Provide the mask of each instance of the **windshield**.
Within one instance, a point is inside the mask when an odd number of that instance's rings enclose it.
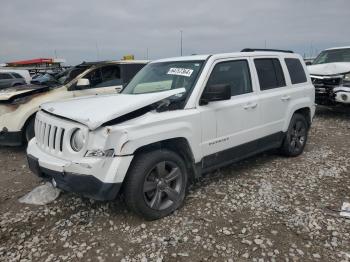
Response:
[[[338,62],[350,62],[350,48],[346,48],[348,49],[342,49],[326,50],[321,52],[313,62],[314,65],[317,64],[331,63]]]
[[[132,80],[125,88],[121,93],[128,94],[140,94],[165,91],[173,89],[182,88],[186,88],[186,95],[191,90],[203,65],[204,61],[174,61],[172,62],[167,62],[151,63],[145,66]]]

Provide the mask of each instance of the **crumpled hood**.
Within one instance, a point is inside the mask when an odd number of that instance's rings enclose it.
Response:
[[[50,113],[76,121],[85,125],[91,130],[93,130],[105,123],[119,117],[162,100],[171,96],[185,92],[185,87],[172,90],[145,94],[120,94],[106,95],[92,96],[67,100],[58,102],[52,102],[41,105],[41,109]]]
[[[1,89],[0,92],[0,102],[12,100],[18,97],[22,97],[34,94],[35,93],[45,91],[49,89],[49,87],[47,86],[39,85],[35,85],[29,84],[31,85],[24,85],[6,88],[7,89]]]
[[[323,64],[311,65],[307,67],[308,70],[311,75],[334,75],[346,73],[350,72],[350,62],[339,62],[337,63],[329,63]]]

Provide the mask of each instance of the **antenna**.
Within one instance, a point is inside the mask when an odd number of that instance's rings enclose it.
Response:
[[[184,31],[180,30],[180,54],[182,57],[183,53],[183,32]]]

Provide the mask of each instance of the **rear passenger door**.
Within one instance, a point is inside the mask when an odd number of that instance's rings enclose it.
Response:
[[[236,60],[220,61],[215,63],[208,80],[206,86],[213,85],[230,85],[232,95],[230,100],[210,102],[206,105],[200,105],[201,115],[201,119],[203,128],[202,135],[202,152],[204,157],[203,166],[205,168],[236,159],[256,150],[256,144],[255,140],[259,137],[259,109],[257,96],[254,90],[250,70],[250,64],[248,59],[241,58]]]
[[[264,137],[272,135],[272,141],[280,139],[279,134],[282,130],[285,122],[285,117],[291,98],[289,87],[287,85],[281,61],[278,57],[262,57],[253,59],[256,71],[255,70],[260,88],[259,95],[261,114],[261,133]]]
[[[305,72],[306,68],[302,64],[300,59],[293,57],[289,58],[287,56],[284,60],[286,67],[287,83],[289,83],[290,88],[289,92],[290,100],[290,108],[296,103],[301,101],[305,99],[305,97],[310,97],[314,96],[314,87],[309,83]]]

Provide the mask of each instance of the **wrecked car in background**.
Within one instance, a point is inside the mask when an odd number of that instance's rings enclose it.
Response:
[[[34,84],[24,86],[8,88],[0,91],[0,145],[15,146],[20,145],[24,142],[28,142],[34,135],[34,125],[35,115],[41,104],[46,102],[84,96],[103,94],[112,94],[120,91],[123,85],[129,82],[138,71],[148,63],[145,61],[129,60],[131,61],[112,61],[83,63],[72,68],[57,75],[46,75],[43,82],[38,81]]]
[[[346,47],[340,47],[327,49],[321,52],[313,62],[312,65],[308,66],[308,70],[311,76],[312,81],[315,87],[316,97],[316,103],[322,105],[350,104],[350,46]]]

